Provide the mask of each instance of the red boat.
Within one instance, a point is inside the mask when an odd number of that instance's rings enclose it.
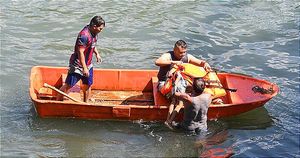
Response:
[[[57,92],[55,88],[59,89],[64,83],[67,72],[67,67],[58,67],[36,66],[31,69],[30,80],[30,95],[37,113],[41,117],[66,117],[86,119],[106,119],[129,120],[160,121],[164,121],[167,117],[169,101],[157,91],[157,86],[158,80],[156,76],[158,71],[154,70],[116,69],[94,69],[94,83],[91,88],[90,102],[86,103],[81,101],[83,97],[80,88],[80,82],[71,89],[67,97],[62,101],[56,101]],[[212,119],[237,115],[262,106],[280,91],[277,85],[264,80],[257,79],[249,76],[231,73],[217,73],[218,78],[223,86],[229,88],[233,88],[237,90],[236,92],[226,91],[226,95],[221,98],[224,104],[211,104],[208,113],[208,118]],[[182,111],[177,118],[177,120],[182,119]]]

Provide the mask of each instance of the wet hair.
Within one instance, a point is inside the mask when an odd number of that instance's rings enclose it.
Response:
[[[106,26],[105,25],[105,22],[103,18],[100,16],[94,16],[91,20],[89,25],[91,26],[95,26],[94,25],[98,27],[102,25]]]
[[[176,42],[174,47],[181,47],[186,49],[187,47],[187,45],[185,41],[183,40],[179,40]]]
[[[193,82],[193,89],[196,93],[200,93],[200,94],[204,91],[205,87],[205,80],[204,82],[203,78],[195,78]]]

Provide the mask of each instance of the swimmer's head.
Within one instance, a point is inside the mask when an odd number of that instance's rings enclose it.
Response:
[[[200,94],[204,91],[205,87],[205,80],[204,82],[203,78],[195,78],[193,82],[193,89],[195,92]]]

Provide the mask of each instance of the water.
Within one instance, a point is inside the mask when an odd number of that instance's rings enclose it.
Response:
[[[39,1],[35,0],[15,1],[2,0],[0,17],[1,31],[1,52],[0,56],[1,68],[1,156],[16,157],[20,156],[31,157],[47,156],[54,157],[66,156],[71,157],[94,157],[98,156],[109,157],[176,157],[180,156],[195,157],[202,153],[216,149],[232,149],[235,157],[300,157],[299,98],[299,19],[300,4],[297,0],[281,1],[207,1],[160,1],[98,1]],[[208,121],[209,136],[201,140],[206,143],[205,149],[200,145],[198,136],[189,136],[180,131],[173,132],[164,127],[162,123],[137,121],[132,122],[65,119],[42,119],[37,116],[33,108],[28,92],[30,67],[37,65],[60,66],[67,66],[69,57],[72,52],[77,34],[93,15],[102,15],[108,24],[100,35],[98,46],[103,58],[103,63],[94,67],[99,68],[157,69],[153,61],[164,52],[170,50],[178,39],[187,40],[189,52],[195,56],[206,60],[214,67],[222,70],[247,74],[277,83],[281,89],[280,93],[263,107],[235,117],[219,120]]]

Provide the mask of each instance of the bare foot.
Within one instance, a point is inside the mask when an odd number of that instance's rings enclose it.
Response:
[[[171,123],[170,123],[166,121],[164,123],[170,130],[174,130]]]
[[[223,100],[219,98],[217,98],[213,100],[212,103],[215,104],[223,104]]]
[[[93,98],[89,98],[91,99],[88,99],[88,103],[95,103],[97,101]]]

